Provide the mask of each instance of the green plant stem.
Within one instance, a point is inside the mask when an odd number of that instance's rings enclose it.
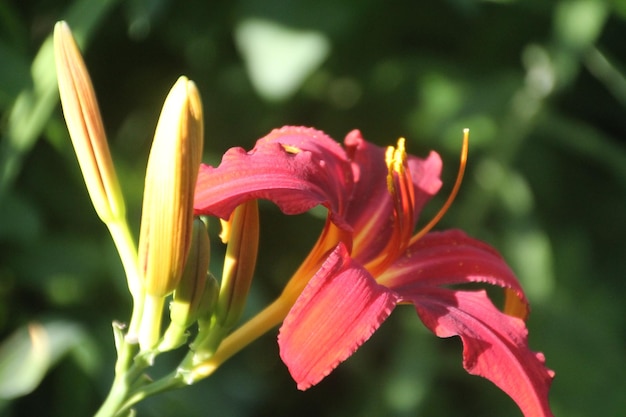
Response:
[[[109,230],[121,260],[127,279],[127,284],[133,300],[133,310],[127,332],[129,340],[134,341],[137,337],[143,313],[144,298],[137,263],[137,248],[133,237],[125,217],[114,221],[108,222],[106,224]]]
[[[137,350],[137,345],[123,341],[118,349],[118,358],[115,367],[115,376],[108,395],[98,411],[95,415],[97,417],[111,417],[116,416],[123,402],[125,401],[130,389],[141,375],[144,369],[148,366],[147,362],[140,364],[132,362]]]
[[[95,417],[120,417],[126,415],[133,405],[154,394],[192,384],[211,375],[219,366],[232,356],[280,323],[288,313],[294,302],[293,298],[284,292],[282,295],[251,319],[224,339],[214,354],[207,358],[199,361],[194,351],[190,351],[177,370],[156,381],[142,380],[144,372],[151,364],[153,356],[151,352],[140,353],[136,342],[122,337],[118,349],[118,358],[115,369],[116,373],[110,392]],[[132,317],[136,316],[135,310]]]
[[[224,339],[217,350],[214,355],[198,364],[194,363],[193,356],[193,352],[190,352],[181,365],[182,373],[186,370],[190,370],[189,374],[184,379],[189,385],[210,375],[223,363],[232,356],[280,323],[288,313],[294,302],[283,295],[278,298],[255,316]]]
[[[187,385],[178,372],[173,372],[168,375],[154,382],[144,385],[130,393],[125,401],[119,406],[118,415],[122,415],[131,409],[131,407],[144,399],[150,396],[166,391],[182,387]]]
[[[280,323],[288,313],[293,303],[292,298],[283,294],[255,316],[224,339],[214,354],[205,360],[199,362],[194,352],[190,352],[181,363],[179,369],[156,381],[142,380],[144,372],[152,363],[152,352],[141,353],[137,344],[122,338],[118,350],[118,359],[115,367],[116,373],[109,394],[94,417],[120,417],[126,415],[133,405],[154,394],[192,384],[210,375],[225,361],[245,347]]]
[[[141,284],[139,278],[137,264],[137,249],[132,235],[125,219],[120,219],[106,223],[122,262],[123,267],[127,278],[129,290],[136,304],[141,297]]]

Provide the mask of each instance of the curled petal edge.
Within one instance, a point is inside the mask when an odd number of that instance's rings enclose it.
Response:
[[[281,129],[277,129],[258,141],[254,149],[248,152],[241,148],[232,148],[225,153],[219,166],[213,167],[206,165],[201,165],[195,192],[194,210],[196,215],[209,214],[226,220],[237,206],[251,199],[266,199],[272,201],[286,214],[297,214],[305,212],[319,204],[328,208],[332,222],[349,231],[350,227],[340,215],[347,201],[344,190],[352,188],[352,178],[349,163],[340,145],[321,132],[313,129],[287,126]]]
[[[491,303],[485,291],[456,291],[438,288],[430,288],[409,296],[404,296],[402,300],[412,302],[415,306],[418,314],[427,327],[439,337],[461,336],[463,344],[463,364],[468,373],[481,376],[491,381],[513,399],[525,416],[540,417],[553,417],[548,400],[548,392],[555,373],[546,367],[544,354],[530,351],[527,341],[527,331],[523,320],[503,314]]]

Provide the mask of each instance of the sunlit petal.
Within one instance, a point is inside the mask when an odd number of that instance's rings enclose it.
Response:
[[[392,311],[397,301],[396,294],[377,284],[369,273],[351,260],[344,246],[340,244],[327,259],[320,270],[310,281],[285,319],[279,335],[280,355],[299,387],[303,390],[317,383],[332,371],[338,364],[346,359],[363,343],[368,339]]]
[[[493,248],[486,244],[470,237],[460,230],[448,230],[450,231],[429,233],[408,248],[404,255],[397,260],[378,280],[401,294],[406,294],[420,291],[425,287],[439,287],[447,285],[481,282],[511,289],[518,297],[527,310],[528,303],[517,279],[502,257]]]
[[[346,202],[345,187],[350,188],[352,183],[350,167],[343,150],[338,144],[323,133],[313,129],[297,127],[285,127],[273,131],[265,137],[259,140],[253,150],[247,152],[241,148],[232,148],[224,154],[222,161],[218,167],[202,166],[196,187],[195,210],[197,214],[208,214],[227,219],[236,206],[250,199],[267,199],[273,201],[285,214],[295,214],[304,212],[317,205],[325,205],[338,225],[348,227],[339,215],[344,211],[343,206]]]

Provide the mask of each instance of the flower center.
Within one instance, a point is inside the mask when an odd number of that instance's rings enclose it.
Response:
[[[366,269],[375,277],[380,276],[408,247],[426,234],[438,223],[449,208],[457,195],[463,178],[466,165],[468,150],[469,130],[465,128],[460,159],[460,166],[454,186],[444,205],[434,217],[417,234],[413,235],[415,220],[415,193],[413,179],[408,165],[404,138],[399,139],[396,147],[391,146],[386,149],[385,162],[388,168],[387,187],[390,194],[393,206],[393,217],[392,234],[380,254],[365,265]]]
[[[387,188],[390,194],[393,207],[393,216],[391,228],[391,235],[386,241],[385,246],[374,259],[370,260],[364,267],[375,277],[381,274],[396,260],[398,256],[406,250],[411,237],[415,221],[415,197],[412,177],[407,162],[407,154],[405,148],[405,138],[399,138],[397,147],[389,146],[386,151],[385,162],[388,168],[387,183]]]

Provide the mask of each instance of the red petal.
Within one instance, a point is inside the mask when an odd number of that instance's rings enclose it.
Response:
[[[471,374],[482,376],[488,379],[505,392],[515,401],[525,416],[540,417],[553,416],[548,401],[548,391],[555,373],[545,367],[543,354],[533,352],[528,348],[526,327],[522,320],[505,314],[494,307],[484,291],[470,292],[436,288],[429,288],[406,296],[413,302],[420,317],[427,327],[440,337],[460,336],[464,344],[463,357],[464,368]]]
[[[352,261],[344,246],[340,244],[331,254],[301,294],[284,321],[278,338],[281,358],[287,366],[299,389],[304,390],[317,383],[327,375],[341,362],[348,358],[361,344],[365,342],[388,316],[395,306],[397,299],[394,293],[377,284],[367,271]]]
[[[438,287],[447,285],[477,282],[483,282],[511,289],[517,294],[527,311],[528,304],[522,289],[513,272],[496,250],[484,243],[468,236],[460,230],[448,230],[450,231],[429,233],[410,246],[402,257],[397,260],[382,276],[378,278],[378,282],[391,288],[401,294],[419,292],[421,287]]]
[[[217,168],[203,165],[200,170],[195,192],[195,201],[194,206],[196,214],[208,214],[226,219],[237,206],[248,200],[258,198],[272,200],[286,214],[302,213],[319,204],[326,206],[333,215],[343,212],[343,205],[347,202],[346,189],[351,190],[352,180],[349,162],[341,146],[323,133],[313,129],[297,127],[285,127],[273,131],[265,137],[259,140],[252,151],[247,152],[241,148],[232,148],[224,154],[222,161]],[[340,217],[332,219],[340,226],[347,227]]]

